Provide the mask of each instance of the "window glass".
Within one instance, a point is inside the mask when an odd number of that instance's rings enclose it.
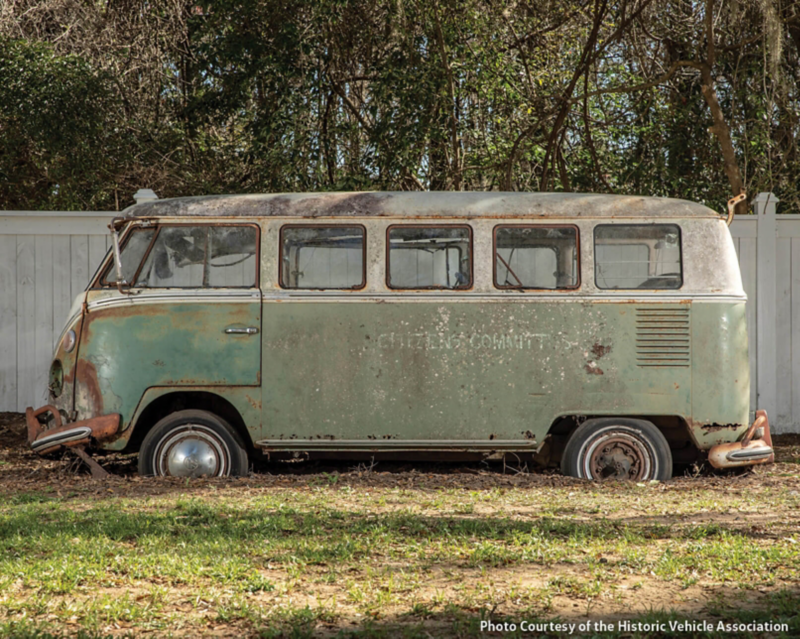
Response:
[[[360,226],[340,226],[332,227],[310,226],[294,227],[288,226],[281,229],[281,287],[293,289],[353,289],[362,288],[365,284],[365,229]]]
[[[134,277],[144,255],[152,239],[155,229],[151,228],[135,228],[130,233],[120,251],[122,276],[125,283],[131,283]],[[116,285],[117,280],[115,263],[112,261],[101,280],[105,284]]]
[[[255,287],[257,279],[257,229],[251,226],[210,226],[162,226],[136,281],[136,287],[208,288],[213,287],[226,288]]]
[[[212,287],[249,288],[256,286],[258,265],[257,260],[257,228],[250,226],[219,226],[210,228],[210,259],[208,265],[208,285]]]
[[[576,288],[578,284],[578,233],[576,227],[502,226],[496,228],[495,239],[495,285],[500,288],[547,289]]]
[[[387,280],[389,287],[399,289],[442,288],[450,289],[467,288],[471,285],[471,236],[469,227],[404,227],[390,227],[388,232],[389,246],[389,270]]]
[[[601,289],[679,289],[682,285],[682,268],[680,228],[673,224],[658,224],[656,225],[605,225],[596,227],[594,235],[595,241],[595,278],[597,287]]]

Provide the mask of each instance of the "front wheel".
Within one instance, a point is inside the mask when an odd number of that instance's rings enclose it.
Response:
[[[672,455],[667,441],[663,434],[650,422],[634,419],[613,418],[589,420],[576,429],[567,443],[561,462],[562,473],[573,477],[596,480],[613,479],[642,481],[649,480],[669,480],[672,475]]]
[[[242,476],[248,471],[248,457],[236,434],[226,421],[210,412],[199,410],[184,410],[170,414],[159,421],[146,436],[140,449],[138,467],[140,475],[151,476],[200,477]]]

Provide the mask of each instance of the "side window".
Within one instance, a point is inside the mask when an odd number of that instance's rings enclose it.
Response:
[[[494,238],[495,266],[494,264],[495,286],[502,289],[573,289],[579,286],[578,249],[578,228],[573,226],[557,227],[535,226],[497,226],[495,230]]]
[[[283,289],[361,289],[366,285],[365,264],[365,230],[363,226],[282,226],[280,237],[280,282]]]
[[[679,289],[682,285],[681,229],[675,224],[648,224],[646,225],[603,225],[595,227],[594,236],[595,278],[597,287],[601,289]]]
[[[167,288],[251,288],[257,286],[257,229],[253,226],[205,226],[164,226],[160,228],[136,280],[136,287]]]
[[[428,226],[392,226],[387,230],[388,244],[388,260],[387,285],[394,289],[461,289],[468,288],[472,285],[471,229],[467,226],[432,227]]]
[[[138,268],[144,255],[151,243],[155,230],[151,228],[134,228],[128,235],[120,250],[123,281],[129,284],[133,282]],[[113,259],[100,281],[103,286],[115,286],[117,282],[116,269]]]

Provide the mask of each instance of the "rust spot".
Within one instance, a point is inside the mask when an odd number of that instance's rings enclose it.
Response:
[[[76,406],[76,409],[84,411],[87,417],[93,417],[103,414],[103,402],[102,395],[100,390],[96,368],[92,362],[81,359],[77,362],[76,371],[77,384],[83,386],[86,390],[86,395],[89,405],[80,407]]]
[[[679,389],[679,385],[678,383],[674,383],[674,387],[676,390]]]
[[[727,429],[734,430],[738,429],[741,425],[733,423],[727,424],[721,424],[713,423],[711,424],[704,424],[700,425],[701,429],[707,432],[716,432]]]
[[[248,402],[254,409],[259,410],[261,409],[261,402],[251,397],[247,394],[245,394],[245,397]]]
[[[592,348],[591,351],[595,358],[599,359],[609,353],[613,348],[609,345],[605,346],[598,343],[595,343]]]
[[[597,365],[592,362],[585,365],[584,369],[588,374],[599,375],[603,375],[604,373],[602,369],[597,366]]]
[[[494,440],[496,437],[496,435],[492,433],[491,435],[490,433],[489,440]]]
[[[535,438],[534,434],[529,430],[522,432],[522,434],[526,440],[534,440]]]
[[[154,366],[159,367],[164,367],[164,365],[165,365],[163,361],[159,359],[158,359],[153,362],[153,364]]]

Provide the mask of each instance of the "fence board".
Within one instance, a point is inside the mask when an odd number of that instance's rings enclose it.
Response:
[[[72,300],[71,290],[70,251],[70,238],[66,236],[54,236],[53,241],[53,271],[52,275],[53,287],[53,342],[52,346],[54,349],[59,336],[62,324],[65,320],[70,308]]]
[[[82,235],[78,235],[70,237],[71,264],[71,297],[74,299],[79,293],[85,289],[89,278],[89,261],[88,236]]]
[[[791,238],[792,247],[791,258],[791,293],[792,323],[790,329],[792,364],[792,418],[790,422],[778,425],[786,432],[800,432],[800,382],[800,237]]]
[[[88,276],[84,286],[85,287],[91,277],[99,266],[107,252],[106,245],[106,236],[88,235],[89,245],[89,261]]]
[[[36,406],[45,403],[47,395],[45,390],[48,382],[50,360],[52,356],[53,328],[53,236],[35,236],[34,295],[35,314],[33,319],[35,348],[34,355],[34,360],[37,364],[34,372],[34,386],[25,390],[27,398],[26,403]]]
[[[789,238],[778,238],[776,256],[776,280],[777,288],[775,321],[777,330],[778,344],[776,351],[776,366],[777,370],[776,387],[776,414],[774,418],[775,422],[782,425],[792,423],[792,354],[791,347],[792,299],[791,294],[792,284],[791,269],[792,263],[791,254],[793,241]]]
[[[747,237],[740,239],[739,248],[740,267],[742,272],[743,287],[748,297],[746,310],[750,363],[751,403],[751,410],[757,405],[757,364],[758,352],[756,334],[756,242],[756,238]]]
[[[33,321],[35,314],[35,236],[29,235],[19,235],[17,239],[16,254],[17,258],[17,395],[16,410],[22,410],[31,403],[30,390],[35,387],[36,379],[36,370],[42,364],[36,361],[35,327]]]
[[[17,405],[17,301],[16,297],[17,287],[17,237],[13,235],[0,235],[0,411],[9,410]]]

